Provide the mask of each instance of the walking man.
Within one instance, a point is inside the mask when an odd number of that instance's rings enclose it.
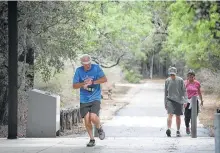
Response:
[[[102,141],[105,137],[105,134],[100,124],[99,114],[100,110],[101,98],[101,89],[100,84],[107,82],[107,79],[103,71],[99,65],[90,63],[92,62],[91,57],[86,54],[81,57],[81,62],[82,66],[77,68],[73,79],[73,88],[76,89],[80,89],[80,113],[82,118],[84,118],[85,126],[87,131],[90,138],[90,140],[88,144],[87,143],[87,147],[90,147],[95,146],[95,140],[93,135],[92,124],[94,124],[98,131],[99,137]]]
[[[179,116],[183,115],[183,104],[186,103],[187,103],[187,99],[185,86],[184,82],[182,78],[178,76],[176,76],[177,72],[177,69],[174,67],[170,67],[168,70],[169,78],[166,79],[165,84],[165,100],[164,98],[165,105],[165,109],[166,109],[168,114],[167,123],[167,128],[168,126],[166,133],[168,137],[171,137],[171,132],[172,118],[174,114],[176,117],[176,123],[177,129],[176,136],[179,137],[182,135],[180,133],[181,117]]]

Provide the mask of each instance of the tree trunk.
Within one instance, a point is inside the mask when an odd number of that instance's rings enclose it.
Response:
[[[147,61],[143,60],[141,62],[141,73],[143,77],[147,77]]]
[[[8,101],[7,97],[8,93],[8,38],[8,30],[7,11],[7,2],[1,2],[0,7],[0,17],[1,15],[0,22],[0,40],[1,38],[0,45],[0,124],[7,124],[7,117],[8,109],[7,111]]]
[[[159,63],[159,77],[162,78],[163,77],[163,73],[162,69],[163,71],[162,67],[163,68],[160,61],[159,61],[158,65]]]
[[[153,77],[153,73],[154,61],[154,52],[151,58],[150,72],[150,79],[154,78]]]
[[[32,35],[28,31],[28,29],[23,29],[25,28],[21,26],[19,27],[20,33],[20,35],[22,31],[22,35],[19,36],[19,42],[18,69],[18,124],[23,126],[23,129],[17,129],[20,131],[19,134],[25,134],[25,132],[24,128],[26,125],[27,108],[28,96],[28,91],[33,88],[34,82],[34,49],[30,40],[32,38],[28,37]],[[0,39],[1,37],[0,46],[0,124],[2,124],[7,125],[8,121],[8,98],[7,100],[8,92],[8,41],[7,43],[8,37],[8,32],[7,9],[7,2],[2,2],[0,5]],[[23,33],[26,32],[26,34]]]
[[[167,78],[168,76],[168,69],[170,65],[169,58],[167,56],[165,59],[164,72],[164,74]]]
[[[18,94],[19,92],[19,97],[18,112],[19,122],[18,122],[22,129],[21,130],[21,134],[24,135],[25,135],[25,131],[24,130],[26,126],[27,114],[28,108],[27,103],[28,105],[28,91],[32,89],[34,85],[34,48],[31,46],[33,46],[31,42],[31,31],[27,28],[25,29],[23,29],[23,35],[19,38],[21,39],[20,44],[22,44],[23,47],[20,49],[21,51],[19,58],[19,75],[18,77],[20,81],[19,85]]]

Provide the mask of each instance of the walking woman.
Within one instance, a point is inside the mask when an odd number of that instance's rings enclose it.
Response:
[[[200,88],[201,88],[200,82],[195,79],[195,72],[193,70],[189,70],[187,76],[187,80],[185,80],[185,83],[187,94],[189,101],[187,104],[184,104],[185,110],[184,114],[185,118],[186,133],[189,134],[191,133],[190,130],[189,124],[191,119],[191,108],[190,101],[193,96],[199,96],[199,97],[201,101],[201,106],[203,106],[203,101],[201,92]],[[197,114],[198,116],[199,108],[199,102],[197,99]]]

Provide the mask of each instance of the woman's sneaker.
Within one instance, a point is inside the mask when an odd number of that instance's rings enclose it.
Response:
[[[186,128],[186,132],[188,135],[192,132],[190,132],[190,128],[188,128],[190,127]]]
[[[95,140],[90,140],[88,144],[87,143],[87,147],[91,147],[95,146]]]
[[[169,129],[167,129],[166,133],[168,137],[171,137],[171,130]]]
[[[177,137],[181,137],[180,131],[177,131],[176,134]]]
[[[98,130],[98,132],[100,140],[106,139],[105,138],[105,133],[103,129],[102,128],[101,126]]]

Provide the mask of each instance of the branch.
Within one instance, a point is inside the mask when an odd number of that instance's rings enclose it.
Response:
[[[36,35],[37,36],[44,32],[46,32],[49,28],[54,26],[58,24],[62,19],[61,19],[56,22],[43,28],[40,32],[35,33]]]
[[[5,63],[4,67],[8,69],[8,67]]]
[[[219,35],[218,37],[215,31],[213,37],[215,39],[220,39]]]
[[[65,19],[62,18],[53,23],[49,25],[48,25],[45,27],[39,32],[35,33],[36,35],[37,36],[44,32],[48,31],[49,29],[50,28],[55,26],[59,24],[66,24],[72,19],[70,18],[66,19],[66,21],[62,23],[60,22]],[[32,32],[34,33],[33,30]]]
[[[95,57],[92,57],[92,58],[95,63],[100,65],[101,67],[106,68],[111,68],[119,64],[120,61],[125,54],[124,53],[120,56],[119,56],[115,64],[109,66],[101,64],[100,64],[99,60]]]
[[[154,33],[157,34],[163,34],[168,35],[168,33],[166,32],[161,32],[158,31]]]
[[[188,13],[190,13],[192,8],[194,7],[194,4],[192,4],[187,12]]]

